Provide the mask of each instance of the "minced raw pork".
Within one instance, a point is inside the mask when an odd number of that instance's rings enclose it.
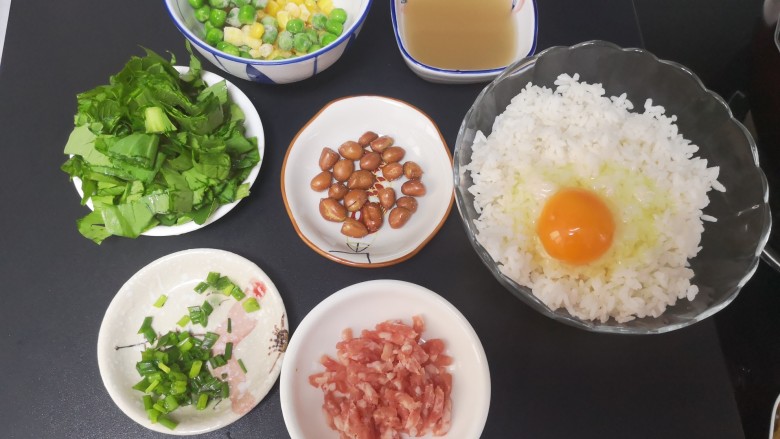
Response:
[[[402,433],[416,438],[429,433],[438,436],[446,434],[451,424],[451,403],[452,376],[446,369],[452,362],[452,358],[444,354],[445,346],[441,339],[421,340],[425,322],[420,316],[413,316],[411,327],[398,320],[381,322],[372,330],[362,330],[360,337],[354,338],[350,328],[344,330],[341,341],[337,343],[337,360],[326,355],[320,360],[326,371],[309,376],[310,385],[324,390],[323,410],[331,428],[339,432],[342,439],[384,439],[401,438]]]

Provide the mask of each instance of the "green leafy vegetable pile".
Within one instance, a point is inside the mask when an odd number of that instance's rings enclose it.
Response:
[[[246,138],[244,128],[244,115],[240,108],[229,100],[225,80],[209,86],[201,79],[201,63],[191,53],[189,71],[180,75],[173,66],[175,57],[169,62],[147,48],[145,57],[133,57],[119,73],[110,78],[110,83],[77,95],[78,111],[75,117],[75,125],[63,152],[71,156],[61,167],[69,176],[81,178],[83,192],[82,205],[91,199],[95,211],[76,221],[80,233],[98,244],[111,235],[134,238],[156,225],[172,226],[189,222],[203,224],[218,207],[249,195],[249,184],[243,183],[260,159],[256,138]]]

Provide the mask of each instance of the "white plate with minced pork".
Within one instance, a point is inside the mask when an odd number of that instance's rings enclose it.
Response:
[[[440,362],[451,376],[451,409],[447,433],[440,437],[429,433],[421,437],[427,438],[438,437],[464,439],[475,439],[480,437],[485,424],[490,403],[490,378],[487,360],[480,340],[467,320],[454,306],[437,294],[416,284],[393,280],[375,280],[355,284],[333,294],[316,306],[304,319],[292,335],[286,354],[280,380],[280,395],[283,414],[288,431],[293,439],[339,439],[339,433],[330,428],[323,406],[325,401],[323,390],[310,384],[310,377],[326,370],[321,362],[326,355],[334,359],[338,358],[337,345],[343,338],[345,329],[351,329],[354,338],[362,337],[362,330],[374,330],[381,322],[396,321],[415,328],[424,323],[420,341],[425,342],[440,338],[444,345],[444,353],[452,361]],[[373,390],[366,387],[360,392],[358,400],[368,393],[381,392],[381,387],[374,383]],[[449,405],[441,400],[440,405]]]
[[[502,274],[528,289],[551,310],[563,309],[576,318],[604,323],[612,319],[620,324],[641,317],[657,317],[679,300],[693,300],[699,290],[691,281],[694,274],[688,261],[699,253],[704,221],[718,220],[701,212],[709,203],[709,190],[726,191],[717,180],[720,169],[695,156],[699,148],[678,133],[674,116],[664,115],[664,108],[647,101],[635,108],[626,95],[607,97],[602,85],[579,82],[579,75],[561,74],[552,89],[528,84],[495,121],[489,136],[477,132],[468,166],[474,184],[469,188],[479,217],[475,221],[476,238],[498,265]]]

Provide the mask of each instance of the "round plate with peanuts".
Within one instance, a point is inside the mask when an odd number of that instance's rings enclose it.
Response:
[[[402,262],[417,253],[439,230],[451,209],[453,201],[452,156],[436,124],[424,113],[403,101],[379,96],[356,96],[344,98],[328,103],[299,131],[289,146],[282,169],[281,182],[283,200],[293,225],[304,242],[321,255],[342,264],[361,267],[382,267]]]

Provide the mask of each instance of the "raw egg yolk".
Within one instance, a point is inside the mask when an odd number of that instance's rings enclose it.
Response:
[[[545,204],[537,223],[537,233],[547,253],[554,258],[575,265],[587,264],[599,258],[610,248],[613,238],[615,227],[613,216],[605,202],[597,195],[587,190],[575,188],[564,188],[551,196]]]

